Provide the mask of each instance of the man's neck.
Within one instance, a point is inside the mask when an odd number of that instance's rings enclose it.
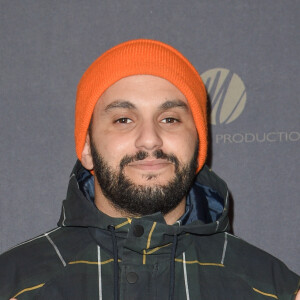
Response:
[[[177,205],[177,207],[165,215],[164,214],[164,218],[167,224],[170,225],[174,224],[177,220],[179,220],[182,215],[184,214],[186,205],[186,197],[184,197],[181,202]]]

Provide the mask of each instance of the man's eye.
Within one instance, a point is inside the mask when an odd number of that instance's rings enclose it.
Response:
[[[132,120],[128,118],[120,118],[116,120],[115,123],[125,124],[132,123]]]
[[[162,121],[162,123],[169,123],[170,124],[179,122],[179,120],[174,118],[168,117],[170,118],[164,118]]]

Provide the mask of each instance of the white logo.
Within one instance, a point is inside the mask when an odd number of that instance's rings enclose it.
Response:
[[[214,125],[221,124],[228,124],[238,118],[244,109],[246,102],[246,91],[244,83],[238,75],[234,73],[229,70],[222,68],[215,68],[204,72],[201,76],[203,80],[207,90],[209,98],[211,102],[211,112],[210,123]]]

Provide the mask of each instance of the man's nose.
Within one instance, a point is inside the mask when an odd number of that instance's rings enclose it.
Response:
[[[137,134],[137,139],[136,137],[135,145],[138,149],[142,150],[153,151],[161,148],[163,144],[163,141],[160,134],[160,129],[154,122],[150,121],[149,122],[145,122],[140,126],[139,127]]]

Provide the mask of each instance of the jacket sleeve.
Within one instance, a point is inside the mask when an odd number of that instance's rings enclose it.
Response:
[[[62,269],[60,262],[55,255],[53,248],[43,237],[35,241],[26,243],[6,252],[0,256],[0,300],[7,300],[13,297],[18,297],[19,300],[33,299],[34,295],[37,294],[39,289],[44,285],[47,280],[55,275],[58,271]]]
[[[227,253],[224,264],[231,268],[234,273],[244,278],[253,291],[258,295],[265,296],[270,298],[286,300],[294,300],[298,289],[299,289],[299,276],[290,270],[283,262],[262,250],[234,236],[230,235],[228,239]]]

